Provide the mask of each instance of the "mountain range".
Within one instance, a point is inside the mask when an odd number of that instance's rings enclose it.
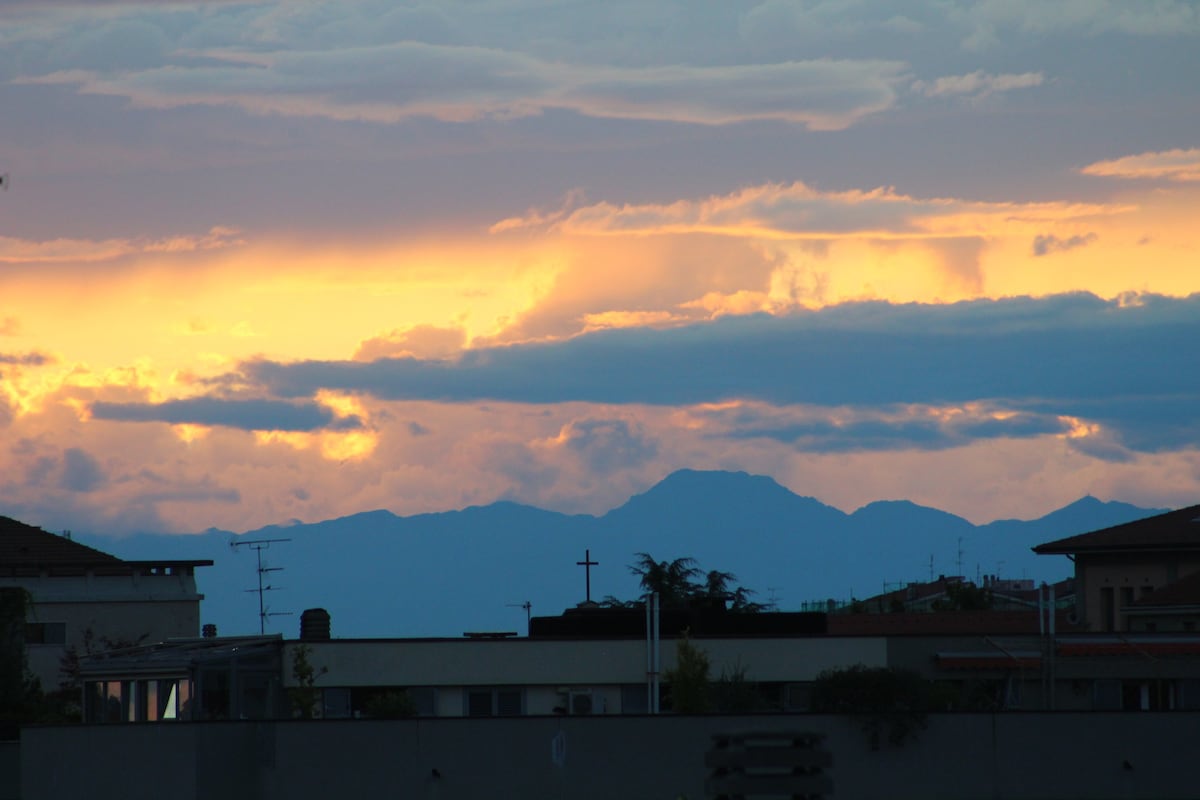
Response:
[[[602,516],[564,514],[509,502],[403,517],[381,509],[316,523],[270,526],[238,534],[214,529],[196,535],[141,535],[119,538],[75,534],[77,540],[130,560],[213,559],[215,566],[198,569],[202,622],[216,624],[223,635],[259,632],[257,555],[251,547],[231,545],[276,538],[263,551],[267,631],[296,635],[301,610],[318,606],[330,611],[335,637],[457,636],[466,631],[525,631],[526,601],[536,615],[555,615],[585,598],[584,552],[590,552],[592,598],[637,596],[637,579],[628,567],[642,551],[661,561],[693,556],[702,568],[729,571],[762,602],[773,602],[781,610],[800,610],[806,603],[867,597],[906,582],[953,574],[1055,581],[1073,574],[1067,558],[1036,556],[1029,549],[1036,544],[1149,516],[1164,511],[1086,497],[1034,521],[1002,520],[978,526],[958,516],[905,501],[874,502],[849,514],[784,488],[769,477],[736,472],[681,470]]]

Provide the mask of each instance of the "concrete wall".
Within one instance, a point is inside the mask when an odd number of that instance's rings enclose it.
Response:
[[[334,797],[474,798],[508,797],[585,800],[703,798],[704,759],[714,733],[747,730],[812,730],[824,733],[835,762],[832,771],[836,798],[1063,800],[1070,798],[1195,798],[1194,768],[1200,713],[964,714],[935,716],[914,743],[872,751],[857,719],[814,715],[472,719],[258,723],[191,723],[27,728],[22,732],[21,765],[23,800],[69,797],[147,799],[167,796],[187,800],[241,798],[300,800]],[[551,760],[555,737],[566,741],[564,765]]]
[[[135,642],[152,643],[176,637],[194,637],[199,635],[199,600],[156,600],[142,599],[137,601],[39,602],[33,607],[27,618],[29,622],[64,623],[66,627],[66,644],[27,644],[28,667],[41,681],[44,690],[57,690],[62,679],[61,660],[67,648],[73,646],[82,655],[85,651],[84,635],[89,629],[95,637],[91,647],[95,650],[105,649],[99,640],[103,636],[113,641],[125,640]],[[174,576],[165,576],[164,580],[173,580]],[[142,577],[143,583],[150,579]]]
[[[1200,560],[1193,553],[1168,553],[1148,555],[1124,553],[1118,554],[1079,554],[1076,558],[1076,592],[1081,601],[1077,605],[1086,629],[1092,631],[1105,631],[1105,623],[1102,608],[1101,591],[1106,588],[1113,590],[1117,630],[1130,630],[1128,616],[1121,613],[1121,589],[1131,589],[1135,601],[1141,599],[1143,590],[1159,588],[1200,570]]]
[[[20,796],[20,766],[21,754],[19,742],[0,742],[0,800],[18,800]]]
[[[515,638],[500,640],[443,639],[439,640],[335,640],[324,642],[285,642],[284,664],[292,664],[291,651],[300,646],[310,647],[309,661],[317,668],[327,670],[316,679],[319,686],[402,686],[545,685],[640,684],[646,680],[646,644],[642,639],[566,640]],[[750,681],[811,681],[824,669],[854,665],[887,666],[888,644],[884,637],[798,637],[794,638],[725,639],[697,638],[692,641],[708,655],[712,675],[742,667]],[[676,640],[667,638],[660,643],[661,666],[665,671],[675,666]],[[285,683],[291,685],[295,680],[286,669]]]

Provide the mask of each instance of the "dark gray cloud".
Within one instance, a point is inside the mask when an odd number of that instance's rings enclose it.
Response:
[[[469,351],[457,362],[386,359],[370,363],[315,361],[284,363],[262,360],[242,364],[242,378],[285,398],[309,397],[322,388],[369,394],[393,400],[637,403],[671,405],[747,398],[777,405],[878,407],[899,404],[960,404],[990,399],[1035,416],[988,421],[954,432],[954,436],[1030,435],[1057,429],[1046,417],[1060,414],[1102,420],[1119,428],[1130,446],[1149,447],[1186,431],[1188,440],[1173,439],[1172,447],[1200,441],[1186,409],[1200,397],[1200,357],[1193,354],[1190,342],[1200,341],[1200,295],[1182,299],[1150,296],[1107,302],[1087,293],[1038,299],[1020,298],[936,306],[859,303],[781,317],[745,316],[674,329],[604,331],[553,344],[533,344]],[[916,426],[902,435],[911,442],[936,441],[947,433]],[[893,439],[897,431],[890,424],[876,435]]]
[[[770,420],[755,421],[752,414],[739,414],[740,420],[724,420],[732,425],[730,431],[713,436],[740,439],[766,438],[790,444],[802,451],[824,453],[911,449],[940,450],[966,445],[977,439],[1022,438],[1065,433],[1070,429],[1069,423],[1056,416],[1019,413],[1004,417],[978,416],[939,418],[931,415],[913,419],[898,411],[891,416],[839,421],[824,416],[784,425],[772,424]]]
[[[1095,241],[1099,237],[1093,231],[1083,235],[1075,235],[1064,239],[1051,234],[1037,235],[1034,240],[1032,251],[1034,256],[1042,256],[1056,252],[1062,252],[1085,246]]]
[[[175,424],[189,424],[230,427],[245,430],[311,431],[319,429],[348,430],[362,427],[362,421],[356,416],[336,417],[328,407],[312,402],[284,402],[272,400],[231,400],[204,398],[196,398],[159,403],[120,403],[98,402],[92,405],[92,417],[105,420],[140,422],[154,421]]]
[[[0,352],[0,365],[6,364],[24,366],[40,366],[54,362],[51,357],[41,353],[36,352],[23,354],[18,354],[4,353]]]
[[[106,484],[106,476],[98,461],[87,452],[79,448],[69,448],[63,452],[63,468],[59,482],[59,487],[69,491],[85,493],[90,492]]]
[[[574,452],[596,472],[605,473],[638,465],[651,459],[659,452],[656,442],[647,436],[640,426],[621,419],[586,419],[573,421],[561,433],[565,446]]]
[[[684,404],[748,397],[778,404],[807,403],[819,404],[954,403],[986,398],[1053,397],[1094,397],[1197,392],[1200,374],[1180,367],[1180,345],[1200,337],[1200,296],[1183,300],[1153,298],[1134,308],[1083,294],[1049,298],[967,302],[944,306],[856,304],[780,317],[761,315],[724,318],[711,323],[664,330],[610,330],[551,344],[531,344],[471,351],[455,363],[390,358],[365,364],[347,361],[249,362],[242,365],[243,377],[283,397],[306,397],[323,388],[362,392],[387,399],[465,401],[485,399],[541,403],[580,401],[619,403]]]

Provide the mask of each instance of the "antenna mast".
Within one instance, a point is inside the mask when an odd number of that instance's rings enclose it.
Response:
[[[527,635],[528,637],[531,625],[531,612],[532,604],[528,599],[522,603],[518,604],[506,604],[506,607],[520,608],[525,610],[527,617]]]
[[[283,567],[271,567],[264,565],[262,552],[269,548],[272,543],[290,542],[291,538],[275,538],[243,541],[233,540],[229,543],[235,552],[240,545],[248,547],[256,552],[258,584],[257,589],[248,589],[244,591],[251,593],[257,592],[259,604],[260,634],[265,634],[265,623],[268,616],[287,615],[292,612],[270,612],[264,603],[264,592],[277,590],[281,588],[268,585],[264,586],[264,575],[271,572],[282,571]]]

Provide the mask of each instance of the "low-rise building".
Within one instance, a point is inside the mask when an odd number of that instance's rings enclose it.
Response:
[[[176,637],[196,637],[200,631],[200,602],[204,596],[197,591],[195,568],[213,564],[207,560],[171,561],[127,561],[42,529],[0,515],[0,588],[17,588],[27,593],[28,605],[24,634],[29,668],[46,690],[54,690],[74,676],[64,675],[64,658],[72,654],[83,655],[108,648],[161,641]]]
[[[1085,630],[1099,632],[1127,631],[1156,625],[1167,616],[1182,629],[1189,621],[1194,629],[1197,620],[1195,611],[1177,614],[1165,613],[1166,608],[1195,605],[1195,592],[1184,581],[1200,572],[1200,504],[1128,523],[1054,541],[1033,547],[1035,553],[1066,555],[1074,561],[1078,623]]]

